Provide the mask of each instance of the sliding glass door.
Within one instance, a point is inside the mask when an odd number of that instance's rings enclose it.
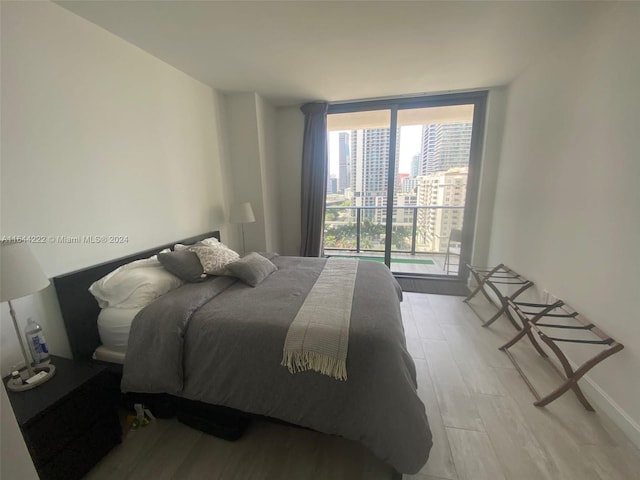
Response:
[[[326,202],[324,244],[325,254],[334,255],[358,256],[368,260],[384,261],[386,245],[386,234],[387,216],[386,201],[389,191],[388,181],[390,168],[396,168],[398,159],[389,160],[390,144],[390,128],[391,112],[387,109],[333,114],[328,115],[329,141],[329,173]]]
[[[386,263],[395,274],[409,276],[442,276],[454,278],[464,273],[462,267],[469,260],[476,204],[479,164],[486,92],[467,94],[335,105],[330,108],[328,117],[329,167],[325,221],[324,251],[327,256],[353,256]]]

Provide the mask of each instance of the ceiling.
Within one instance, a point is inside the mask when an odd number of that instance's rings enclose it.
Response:
[[[223,92],[256,91],[276,105],[289,105],[311,100],[340,101],[403,95],[475,89],[508,84],[528,66],[570,38],[612,4],[595,2],[413,2],[390,1],[380,2],[356,1],[319,2],[117,1],[81,1],[56,1],[56,3],[98,25],[203,82]]]

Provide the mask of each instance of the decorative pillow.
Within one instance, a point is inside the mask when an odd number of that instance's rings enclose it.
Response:
[[[277,267],[268,259],[256,252],[253,252],[240,259],[227,265],[227,269],[231,272],[231,274],[254,288],[270,275],[277,270]]]
[[[199,258],[195,253],[185,249],[167,253],[162,253],[158,255],[158,260],[166,270],[175,275],[185,282],[200,282],[207,278]]]
[[[239,255],[222,243],[190,247],[189,250],[195,253],[198,257],[206,274],[213,275],[227,275],[228,273],[225,266],[239,259]]]
[[[220,243],[218,239],[214,237],[204,238],[200,243],[207,245],[219,245]]]
[[[101,308],[113,307],[118,308],[133,308],[144,307],[160,296],[182,285],[183,281],[163,268],[155,256],[148,259],[139,260],[122,266],[92,284],[89,289]]]

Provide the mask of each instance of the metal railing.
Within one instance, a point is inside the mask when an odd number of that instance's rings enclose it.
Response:
[[[325,210],[324,241],[324,250],[357,252],[384,252],[386,216],[386,206],[327,206]],[[419,246],[426,247],[426,243],[418,244],[419,231],[424,236],[437,237],[439,243],[443,246],[448,237],[452,228],[460,229],[462,225],[462,215],[448,222],[448,228],[438,226],[438,222],[435,217],[438,211],[450,210],[463,212],[464,206],[443,206],[427,205],[425,206],[394,206],[392,249],[392,253],[408,253],[414,255],[418,253],[443,253],[442,247],[435,250],[419,250]],[[409,238],[410,242],[405,242],[409,248],[399,248],[398,244],[405,244],[404,240]],[[369,237],[377,237],[375,242],[371,241]],[[418,215],[421,210],[423,215]]]

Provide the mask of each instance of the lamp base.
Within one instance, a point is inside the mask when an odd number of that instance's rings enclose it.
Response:
[[[10,378],[6,385],[8,390],[15,392],[20,392],[32,389],[44,383],[53,377],[55,373],[55,365],[47,364],[49,365],[40,365],[33,368],[35,375],[29,379],[24,381],[30,383],[22,383],[22,379],[16,379]]]

